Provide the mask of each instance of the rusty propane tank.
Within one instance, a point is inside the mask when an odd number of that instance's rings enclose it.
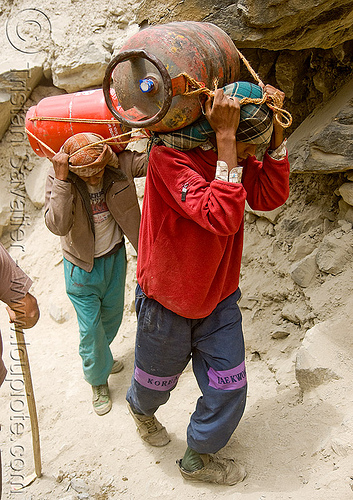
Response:
[[[74,134],[82,132],[90,132],[100,135],[105,139],[121,135],[128,130],[118,123],[107,107],[105,101],[102,89],[91,90],[43,98],[37,105],[30,107],[26,115],[26,126],[28,138],[33,151],[39,156],[53,157],[51,150],[57,152],[66,140]],[[110,145],[117,154],[125,149],[128,138],[126,134],[122,139],[117,138]],[[120,109],[115,93],[111,89],[111,98],[115,108]],[[46,148],[46,144],[50,149]]]
[[[125,125],[135,128],[142,127],[153,131],[166,132],[179,129],[193,122],[201,115],[200,95],[183,95],[187,87],[187,78],[181,74],[185,73],[208,88],[213,89],[216,78],[220,87],[238,80],[239,76],[239,57],[235,45],[225,31],[210,23],[186,21],[154,26],[142,30],[128,39],[117,56],[112,60],[107,68],[103,84],[103,89],[107,105],[113,115]],[[115,91],[122,109],[116,110],[110,96],[110,85]]]

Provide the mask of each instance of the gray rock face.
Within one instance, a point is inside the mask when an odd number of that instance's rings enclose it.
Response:
[[[312,47],[327,48],[335,46],[345,41],[353,38],[353,12],[351,0],[309,0],[305,2],[298,2],[297,0],[279,1],[274,2],[270,0],[242,0],[235,2],[231,0],[225,0],[218,4],[211,0],[186,0],[182,2],[175,0],[168,0],[162,3],[157,0],[145,0],[141,3],[138,13],[138,23],[148,20],[150,24],[163,23],[185,19],[196,21],[205,21],[214,23],[226,31],[239,47],[254,47],[275,50],[292,49],[299,50]]]
[[[309,115],[290,137],[288,141],[289,158],[292,173],[307,172],[330,173],[351,170],[353,162],[353,78],[345,86],[324,105]]]
[[[281,52],[276,61],[275,68],[276,80],[280,89],[285,93],[287,99],[292,99],[294,96],[294,101],[296,100],[296,96],[301,96],[303,80],[305,78],[304,71],[304,63],[308,56],[307,51],[302,51],[298,52],[293,51],[289,52]],[[263,71],[259,74],[263,75]]]

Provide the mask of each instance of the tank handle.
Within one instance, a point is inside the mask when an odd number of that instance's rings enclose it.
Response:
[[[123,124],[132,128],[145,128],[158,122],[165,116],[169,109],[171,104],[173,95],[171,78],[167,70],[162,62],[158,58],[144,50],[127,50],[120,53],[114,58],[110,62],[106,70],[103,82],[103,91],[106,104],[113,116]],[[113,104],[110,92],[110,85],[112,73],[116,66],[120,63],[134,58],[144,58],[151,62],[157,69],[161,75],[163,83],[164,92],[163,101],[161,108],[154,116],[144,119],[134,121],[124,117],[117,111]]]

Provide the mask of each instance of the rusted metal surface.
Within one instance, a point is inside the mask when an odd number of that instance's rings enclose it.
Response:
[[[172,99],[172,86],[171,79],[165,67],[161,61],[152,54],[150,54],[144,50],[128,50],[119,53],[109,64],[105,73],[103,84],[103,91],[107,106],[113,115],[122,123],[127,126],[134,127],[148,128],[152,125],[160,121],[166,114],[170,107]],[[118,65],[127,61],[133,65],[136,59],[148,62],[153,65],[156,74],[144,74],[135,82],[142,96],[144,95],[140,87],[140,80],[145,79],[149,77],[155,81],[155,92],[148,92],[148,98],[154,98],[157,94],[160,105],[156,112],[152,111],[150,116],[146,115],[146,110],[139,111],[139,106],[132,105],[126,109],[126,113],[121,113],[116,110],[111,99],[111,94],[110,85],[112,74]],[[135,116],[133,121],[128,117]]]
[[[163,80],[160,71],[156,71],[156,66],[144,57],[137,57],[125,60],[113,67],[110,73],[113,81],[112,85],[117,95],[119,102],[123,109],[119,114],[125,114],[154,118],[148,125],[141,125],[141,120],[137,126],[142,126],[155,131],[169,131],[181,128],[195,121],[201,114],[200,100],[198,96],[187,96],[181,95],[185,89],[185,81],[178,76],[184,72],[210,89],[214,89],[214,80],[218,79],[218,87],[239,80],[239,57],[232,41],[226,33],[215,25],[208,23],[186,21],[159,25],[147,28],[132,36],[122,47],[121,52],[140,50],[146,52],[161,61],[169,75],[172,82],[172,100],[169,109],[161,119],[156,123],[154,119],[161,109],[165,109],[165,94]],[[153,92],[142,92],[140,86],[140,81],[145,79],[152,79],[158,83],[153,88]]]

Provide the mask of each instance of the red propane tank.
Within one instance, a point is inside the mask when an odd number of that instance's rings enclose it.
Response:
[[[223,86],[239,79],[239,58],[236,47],[228,35],[218,27],[210,23],[186,21],[154,26],[142,30],[130,38],[123,46],[116,58],[112,60],[107,70],[103,85],[107,104],[114,116],[127,125],[135,127],[143,127],[153,131],[166,132],[179,129],[195,121],[201,114],[200,99],[198,95],[189,96],[181,95],[185,89],[185,78],[178,76],[184,72],[210,89],[214,89],[214,79],[218,78],[218,86]],[[111,77],[113,87],[123,110],[115,114],[109,101],[109,89]]]
[[[85,91],[48,97],[43,99],[35,106],[30,107],[26,115],[26,129],[37,138],[57,153],[65,141],[74,134],[82,132],[92,132],[100,135],[105,139],[122,134],[128,130],[117,122],[105,103],[104,97],[102,89]],[[34,152],[39,156],[52,157],[54,154],[29,134],[27,134],[29,141]],[[54,118],[59,118],[96,120],[109,120],[113,123],[81,123],[69,121],[62,121],[42,120],[37,118]],[[128,135],[112,144],[110,144],[113,150],[118,153],[125,149],[127,144],[121,143],[128,140]],[[111,92],[112,101],[119,110],[119,104],[113,89]]]

